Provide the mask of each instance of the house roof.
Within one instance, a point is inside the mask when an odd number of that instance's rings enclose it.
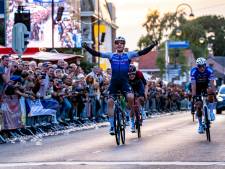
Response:
[[[157,64],[156,66],[156,62],[158,54],[157,53],[159,52],[155,51],[152,51],[148,53],[147,54],[140,57],[134,59],[134,61],[135,61],[139,63],[139,69],[158,69]]]
[[[156,69],[160,70],[159,69],[156,63],[158,55],[159,55],[159,52],[157,51],[152,51],[148,53],[147,54],[135,59],[134,61],[139,63],[139,69],[146,69],[151,70]],[[191,50],[184,50],[184,53],[183,53],[187,61],[187,63],[190,67],[194,66],[195,62],[194,56]]]
[[[224,77],[225,63],[225,56],[211,56],[207,59],[207,63],[212,65],[215,72],[215,76],[218,77],[224,78],[222,77]]]
[[[222,66],[225,67],[225,56],[211,56],[207,59],[212,59],[213,60]]]

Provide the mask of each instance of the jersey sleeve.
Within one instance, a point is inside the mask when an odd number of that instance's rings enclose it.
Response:
[[[133,51],[129,52],[127,52],[128,58],[131,59],[139,56],[138,53],[139,52]]]
[[[106,58],[111,59],[112,55],[112,53],[108,52],[109,53],[104,53],[100,52],[100,57],[102,58]]]
[[[213,69],[209,67],[207,67],[208,73],[209,77],[208,75],[208,80],[211,81],[211,80],[215,80],[215,77]]]
[[[142,72],[141,71],[137,71],[137,77],[142,80],[142,81],[144,85],[144,87],[147,83],[145,78]]]
[[[196,68],[192,68],[190,74],[191,81],[196,81],[196,70],[197,72]]]

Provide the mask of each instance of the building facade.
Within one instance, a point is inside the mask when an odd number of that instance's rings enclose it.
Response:
[[[87,42],[90,47],[95,48],[95,50],[104,52],[105,51],[113,51],[113,39],[115,39],[117,26],[116,25],[116,17],[115,8],[113,4],[109,3],[105,0],[82,0],[81,3],[81,20],[82,36],[82,40],[86,42]],[[104,59],[100,59],[100,61],[97,59],[86,53],[87,57],[87,61],[92,62],[100,63],[101,66],[102,64],[103,69],[109,66],[109,63]]]

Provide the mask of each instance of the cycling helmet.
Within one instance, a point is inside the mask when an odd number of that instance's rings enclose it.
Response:
[[[129,74],[136,74],[136,69],[135,65],[131,64],[129,67],[128,75]]]
[[[121,41],[123,41],[125,44],[126,41],[124,37],[120,36],[119,36],[115,38],[114,42]]]
[[[206,65],[206,59],[202,57],[198,58],[196,61],[196,65],[198,66],[202,66]]]

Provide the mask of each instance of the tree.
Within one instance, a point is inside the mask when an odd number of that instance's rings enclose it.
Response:
[[[151,42],[153,40],[157,40],[160,42],[163,38],[165,32],[169,32],[173,29],[177,27],[178,23],[184,23],[186,22],[185,17],[185,13],[181,12],[179,16],[177,15],[179,14],[170,12],[164,14],[163,17],[160,17],[160,14],[158,10],[149,10],[146,20],[143,25],[145,28],[147,32],[147,35],[141,37],[139,41],[138,42],[138,47],[140,48],[148,46]]]
[[[165,61],[164,56],[162,52],[160,52],[156,60],[156,65],[159,67],[160,71],[160,76],[162,77],[165,72]]]
[[[207,16],[202,16],[190,21],[188,21],[181,25],[180,28],[182,30],[182,34],[180,38],[182,40],[187,40],[189,41],[191,46],[189,47],[191,48],[193,52],[195,57],[204,56],[205,58],[208,54],[207,50],[208,44],[212,44],[213,51],[215,56],[225,56],[225,49],[224,51],[225,45],[225,38],[224,40],[225,32],[224,28],[225,22],[225,18],[220,16],[213,15],[209,15]],[[200,43],[199,40],[202,36],[205,40],[203,44]],[[172,33],[170,38],[174,38],[175,36],[175,30],[176,32],[175,28]],[[212,33],[211,35],[209,34]]]

